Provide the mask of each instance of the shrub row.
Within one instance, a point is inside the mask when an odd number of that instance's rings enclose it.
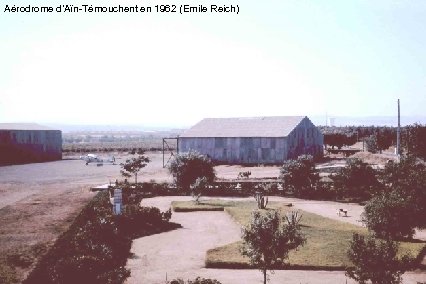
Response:
[[[59,237],[54,245],[40,261],[24,283],[122,283],[131,273],[124,267],[130,254],[131,240],[135,238],[170,230],[180,226],[169,222],[167,218],[156,208],[142,208],[133,204],[128,204],[132,210],[124,210],[122,215],[118,216],[112,215],[108,192],[100,192],[94,198],[81,212],[67,231]]]
[[[279,182],[241,181],[215,181],[210,187],[203,190],[202,195],[205,196],[219,196],[242,197],[253,196],[255,192],[261,190],[262,186],[266,184],[268,185],[267,195],[282,196],[293,196],[293,193],[282,189],[279,185]],[[166,196],[187,195],[191,192],[177,188],[173,185],[166,183],[155,183],[143,182],[145,183],[129,184],[120,183],[119,187],[123,189],[123,202],[128,203],[127,198],[139,198],[140,201],[143,197],[161,196]],[[336,192],[329,183],[323,182],[319,182],[317,187],[303,192],[303,197],[306,198],[322,200],[334,200],[337,196]]]

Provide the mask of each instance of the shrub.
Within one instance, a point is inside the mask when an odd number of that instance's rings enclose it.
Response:
[[[197,178],[205,177],[208,183],[214,182],[215,177],[214,165],[211,160],[207,157],[202,155],[195,151],[190,151],[189,153],[176,155],[175,157],[171,162],[168,168],[174,179],[174,181],[177,187],[187,190],[189,189],[191,184],[194,184]]]
[[[346,268],[346,275],[351,278],[362,284],[366,283],[370,280],[372,284],[396,284],[401,283],[401,276],[409,267],[411,262],[408,256],[404,256],[400,259],[397,258],[398,244],[389,240],[385,241],[381,240],[377,240],[371,237],[366,238],[363,236],[358,234],[354,234],[348,252],[348,256],[354,265],[354,267]]]
[[[368,201],[364,208],[364,212],[362,214],[362,221],[367,227],[371,231],[378,237],[395,239],[405,237],[412,237],[414,233],[414,229],[416,225],[416,218],[408,199],[404,198],[401,194],[395,191],[390,192],[384,192],[374,197]]]
[[[195,182],[191,185],[192,192],[192,196],[194,200],[198,205],[199,201],[199,200],[202,194],[202,191],[206,189],[208,187],[209,183],[206,177],[198,177]]]
[[[55,244],[40,261],[24,283],[95,283],[122,283],[130,274],[125,265],[127,260],[130,255],[131,239],[165,231],[176,228],[177,224],[168,223],[163,213],[157,208],[151,207],[134,208],[130,210],[124,210],[123,215],[113,216],[107,192],[100,192],[81,212],[69,229],[57,240]]]
[[[272,185],[269,183],[261,183],[263,184],[259,184],[256,188],[257,189],[254,195],[254,197],[257,203],[258,209],[265,209],[268,203],[268,199],[267,195],[265,198],[264,194],[271,191]]]
[[[192,281],[190,280],[189,279],[186,283],[189,284],[220,284],[222,283],[215,279],[207,279],[199,277],[196,278],[196,279]],[[170,284],[185,284],[185,283],[183,280],[179,278],[174,280],[173,280],[168,283]]]
[[[423,159],[426,160],[426,125],[418,124],[414,124],[409,126],[406,128],[406,134],[407,138],[402,141],[405,142],[403,146],[409,154]]]
[[[366,150],[369,152],[374,154],[378,152],[379,150],[378,142],[377,137],[374,133],[373,135],[372,135],[368,137],[364,140],[365,142]]]
[[[297,160],[286,160],[280,170],[280,177],[283,183],[284,187],[288,190],[293,191],[294,194],[299,197],[302,197],[308,194],[314,189],[319,180],[319,175],[315,168],[315,164],[312,156],[308,155],[299,156]]]
[[[239,172],[239,173],[237,177],[237,179],[243,178],[248,179],[250,177],[251,173],[251,171],[246,171],[242,172]]]
[[[147,227],[158,227],[162,225],[165,221],[169,221],[165,217],[165,213],[161,213],[159,209],[155,207],[147,207],[131,206],[132,210],[123,210],[122,214],[118,216],[115,216],[118,230],[123,234],[132,238],[135,238],[140,235],[144,233],[147,229]]]
[[[348,159],[346,167],[341,169],[338,173],[330,177],[333,179],[335,188],[339,197],[352,197],[364,199],[368,199],[372,194],[380,188],[380,184],[377,179],[374,170],[367,164],[363,162],[359,159]]]
[[[399,163],[391,161],[387,163],[383,172],[382,178],[386,191],[395,191],[406,200],[409,206],[408,210],[414,214],[409,218],[415,221],[415,226],[420,227],[426,227],[426,218],[419,218],[419,216],[426,216],[426,167],[424,163],[418,161],[412,157],[402,157]]]

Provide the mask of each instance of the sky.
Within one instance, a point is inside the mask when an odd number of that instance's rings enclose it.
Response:
[[[0,0],[0,122],[25,122],[75,124],[126,124],[156,126],[189,126],[206,117],[280,116],[291,115],[324,116],[390,116],[396,114],[396,100],[401,99],[402,115],[426,116],[426,1],[392,0],[356,0],[350,1],[332,0],[279,0],[275,1],[227,0],[173,0],[157,1],[127,0]],[[63,4],[103,6],[134,5],[153,7],[153,13],[13,13],[5,11],[6,6],[57,6]],[[182,5],[238,5],[240,13],[156,13],[154,5]]]

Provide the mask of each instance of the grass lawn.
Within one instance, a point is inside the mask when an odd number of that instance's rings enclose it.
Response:
[[[303,216],[301,222],[302,230],[306,237],[307,241],[305,245],[297,251],[294,251],[289,254],[288,265],[293,269],[307,269],[338,270],[342,269],[351,264],[348,259],[346,254],[353,233],[367,234],[367,229],[347,223],[327,218],[311,213],[302,211]],[[209,200],[196,205],[193,201],[185,202],[179,202],[173,203],[178,208],[192,211],[198,208],[221,208],[231,215],[236,222],[242,225],[248,224],[252,210],[258,209],[255,202],[238,202],[218,200]],[[242,242],[237,242],[209,250],[206,257],[206,267],[225,268],[247,268],[249,264],[248,258],[242,256],[239,251]],[[413,257],[417,257],[421,252],[426,243],[412,242],[405,242],[401,244],[400,253],[405,253],[409,252]],[[266,210],[278,209],[285,213],[294,209],[282,203],[275,202],[271,202]]]
[[[219,200],[200,200],[198,204],[194,201],[174,201],[171,203],[172,209],[173,211],[177,212],[181,212],[204,211],[224,211],[224,207],[236,206],[236,203],[231,201]]]

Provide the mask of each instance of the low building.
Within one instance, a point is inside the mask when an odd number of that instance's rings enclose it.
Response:
[[[305,116],[281,116],[277,117],[230,118],[208,118],[204,119],[179,136],[178,143],[178,150],[180,154],[194,150],[209,156],[214,162],[229,164],[282,164],[284,160],[290,159],[294,159],[303,154],[308,154],[318,157],[323,155],[323,136],[319,129]]]
[[[40,162],[58,160],[62,159],[62,134],[60,130],[56,130],[36,124],[22,123],[0,123],[0,164],[17,164],[35,162]]]

